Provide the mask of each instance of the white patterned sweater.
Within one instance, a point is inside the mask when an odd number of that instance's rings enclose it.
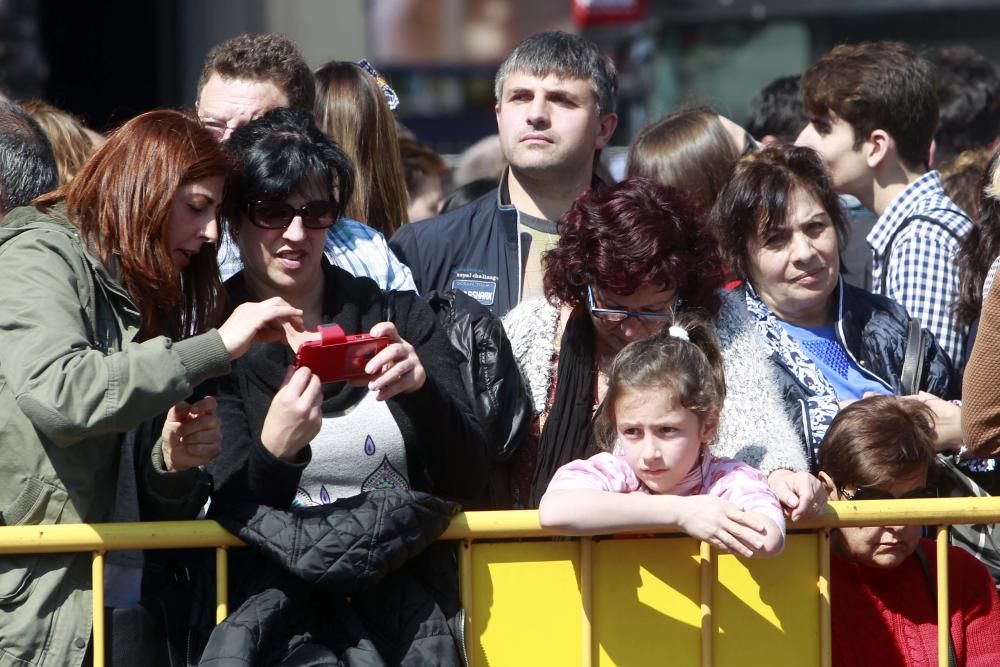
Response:
[[[808,472],[808,465],[797,433],[785,412],[774,368],[747,312],[727,292],[723,297],[723,306],[714,324],[722,352],[727,391],[716,438],[710,445],[712,454],[741,460],[767,474],[779,469]],[[523,301],[502,319],[511,343],[514,355],[529,386],[536,416],[544,410],[549,390],[553,368],[554,341],[560,309],[542,298]]]

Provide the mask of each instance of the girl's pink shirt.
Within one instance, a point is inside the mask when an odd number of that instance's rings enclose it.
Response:
[[[694,468],[671,490],[670,495],[686,496],[707,494],[719,497],[746,511],[758,512],[773,520],[780,530],[783,540],[786,531],[785,518],[779,501],[768,485],[766,478],[760,471],[738,460],[714,456],[706,452],[702,459],[701,465]],[[616,493],[649,492],[622,456],[602,452],[584,460],[576,460],[559,467],[546,490],[563,490],[590,489]]]

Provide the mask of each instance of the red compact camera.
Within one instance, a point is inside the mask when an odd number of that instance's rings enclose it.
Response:
[[[391,340],[386,336],[374,337],[368,334],[346,335],[340,325],[320,325],[321,339],[301,343],[295,358],[295,368],[308,367],[323,383],[342,381],[366,377],[365,366],[377,353],[389,345]]]

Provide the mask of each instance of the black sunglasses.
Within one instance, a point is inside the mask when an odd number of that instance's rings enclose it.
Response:
[[[877,488],[859,486],[852,492],[848,492],[845,488],[841,487],[840,492],[845,499],[851,501],[876,500],[913,499],[920,499],[937,497],[937,489],[933,486],[927,486],[916,489],[897,497],[887,492]]]
[[[288,227],[296,216],[301,216],[304,227],[312,229],[323,229],[331,227],[337,220],[338,214],[338,203],[334,200],[314,200],[306,203],[299,208],[295,208],[283,202],[277,201],[259,201],[251,202],[247,208],[248,217],[254,225],[266,229],[283,229]]]

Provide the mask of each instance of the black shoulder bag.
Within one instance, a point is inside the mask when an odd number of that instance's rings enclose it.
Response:
[[[974,556],[988,568],[996,586],[1000,589],[1000,532],[997,524],[959,524],[950,526],[949,533],[951,543],[962,548]],[[918,318],[910,318],[903,363],[900,378],[902,395],[915,395],[921,386],[924,364],[923,334]],[[972,479],[949,457],[939,454],[936,458],[937,488],[937,497],[986,497],[990,495]]]

